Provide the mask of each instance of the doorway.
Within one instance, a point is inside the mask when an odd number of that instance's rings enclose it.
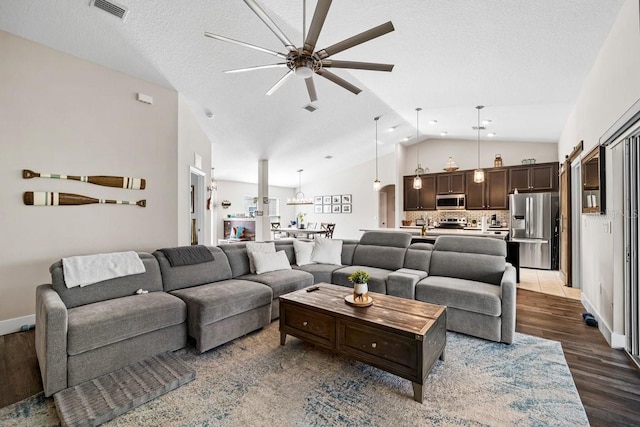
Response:
[[[204,172],[196,168],[190,167],[190,199],[189,204],[190,208],[189,225],[191,245],[205,244],[204,231],[205,227],[204,223],[205,217],[205,180],[206,176]]]
[[[381,188],[379,192],[378,205],[378,228],[396,228],[395,219],[395,204],[396,200],[395,191],[395,185],[388,185]]]

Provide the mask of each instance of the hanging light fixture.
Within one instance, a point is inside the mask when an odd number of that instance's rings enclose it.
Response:
[[[375,124],[375,169],[376,173],[375,174],[376,178],[373,184],[373,190],[378,192],[381,188],[381,183],[378,177],[378,121],[381,116],[379,116],[374,118]]]
[[[415,170],[416,175],[413,181],[413,189],[422,189],[422,181],[420,175],[426,172],[429,172],[428,167],[426,170],[421,167],[419,160],[419,113],[422,109],[420,108],[416,108],[416,153],[417,167]]]
[[[302,169],[297,170],[297,171],[299,175],[299,191],[296,193],[295,198],[291,199],[291,198],[287,199],[287,205],[300,205],[313,204],[313,200],[311,199],[307,199],[304,194],[301,190],[301,174],[304,170]]]
[[[485,175],[484,170],[480,168],[480,130],[485,128],[480,126],[480,110],[485,107],[480,105],[475,107],[477,110],[477,128],[476,126],[477,132],[477,156],[478,154],[477,161],[477,169],[475,169],[473,174],[475,183],[481,183],[485,181]]]

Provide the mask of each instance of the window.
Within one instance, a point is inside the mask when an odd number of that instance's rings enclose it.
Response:
[[[244,205],[245,207],[244,212],[250,217],[255,217],[255,213],[257,209],[257,197],[251,196],[244,196]],[[280,199],[276,198],[269,198],[268,211],[268,217],[280,217]]]

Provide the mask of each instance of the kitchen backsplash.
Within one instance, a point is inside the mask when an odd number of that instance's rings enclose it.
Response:
[[[496,218],[502,226],[508,228],[509,224],[509,210],[470,210],[468,211],[404,211],[404,219],[412,221],[411,225],[415,225],[415,220],[423,218],[428,219],[430,224],[434,224],[434,221],[439,221],[444,218],[466,218],[468,226],[473,226],[473,219],[479,228],[482,216],[486,216],[488,226],[490,223],[491,215],[496,215]]]

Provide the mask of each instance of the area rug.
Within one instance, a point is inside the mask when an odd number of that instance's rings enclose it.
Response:
[[[202,354],[185,348],[175,354],[196,370],[196,380],[115,418],[105,425],[114,426],[149,425],[160,426],[350,426],[587,426],[588,421],[559,343],[516,333],[513,345],[504,345],[453,333],[447,333],[446,361],[437,361],[424,387],[424,404],[414,402],[411,382],[367,365],[330,353],[289,336],[285,345],[279,346],[278,323],[274,322],[264,329]],[[28,425],[51,426],[59,423],[52,399],[46,399],[40,394],[0,410],[0,426]]]
[[[66,389],[54,394],[54,400],[58,415],[62,421],[62,425],[70,427],[95,426],[102,424],[118,416],[167,392],[175,389],[195,379],[195,371],[178,357],[169,351],[123,368],[111,373]]]

